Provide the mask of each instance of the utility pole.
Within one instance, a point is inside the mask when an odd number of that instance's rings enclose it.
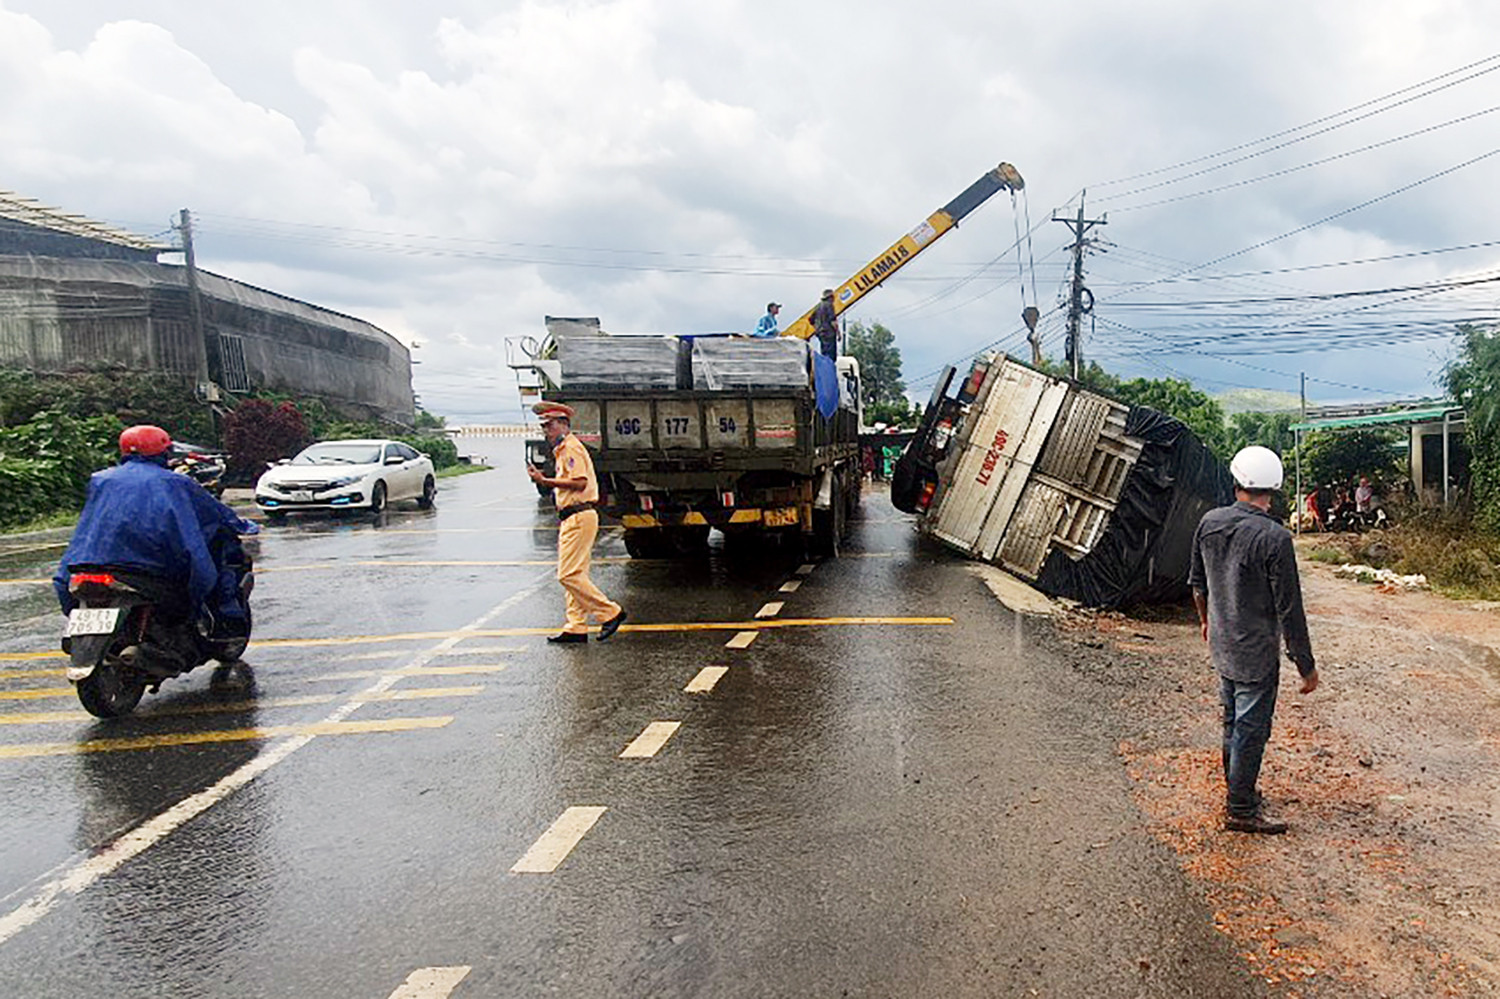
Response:
[[[1054,214],[1053,219],[1068,226],[1076,239],[1069,249],[1074,253],[1073,274],[1068,319],[1068,335],[1065,349],[1072,379],[1078,380],[1082,369],[1082,357],[1080,328],[1082,315],[1093,310],[1093,295],[1083,284],[1083,251],[1090,244],[1084,237],[1088,230],[1097,225],[1107,224],[1107,218],[1089,220],[1084,218],[1084,197],[1081,193],[1076,219],[1060,218]]]
[[[1296,492],[1292,506],[1297,535],[1301,533],[1303,492],[1302,487],[1301,462],[1301,444],[1303,431],[1297,430],[1294,437],[1296,480],[1295,486]],[[1300,423],[1305,425],[1307,420],[1306,385],[1306,375],[1304,371],[1300,375]]]
[[[210,373],[210,346],[203,321],[201,299],[195,262],[192,231],[192,221],[190,211],[185,208],[180,211],[178,230],[182,240],[187,280],[189,313],[196,340],[202,346],[198,370],[199,390],[205,392],[211,391],[206,388],[212,381]]]

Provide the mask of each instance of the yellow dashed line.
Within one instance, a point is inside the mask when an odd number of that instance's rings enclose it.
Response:
[[[337,700],[340,695],[323,694],[264,698],[234,702],[225,702],[167,707],[135,714],[134,718],[144,720],[162,717],[175,717],[231,713],[323,704]],[[483,690],[481,684],[467,687],[423,688],[389,691],[365,697],[370,702],[400,701],[475,695]],[[95,721],[94,717],[83,710],[67,711],[0,713],[0,725],[21,725]],[[71,688],[62,688],[55,693],[61,696],[73,696]]]

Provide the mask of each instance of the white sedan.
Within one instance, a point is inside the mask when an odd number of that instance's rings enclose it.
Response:
[[[360,509],[380,513],[391,502],[413,499],[421,509],[432,506],[436,492],[434,468],[429,457],[396,440],[337,440],[314,443],[291,459],[281,461],[262,474],[255,487],[255,502],[271,519],[280,519],[290,511]]]

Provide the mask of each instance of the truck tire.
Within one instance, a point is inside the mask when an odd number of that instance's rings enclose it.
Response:
[[[625,529],[623,537],[625,548],[632,559],[651,559],[664,557],[665,549],[661,531],[657,529]]]
[[[835,474],[830,506],[827,510],[813,509],[813,531],[811,541],[811,554],[822,558],[838,558],[841,540],[847,528],[847,478],[840,469]]]

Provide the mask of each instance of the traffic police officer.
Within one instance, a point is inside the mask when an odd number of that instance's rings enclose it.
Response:
[[[591,551],[598,533],[598,485],[591,458],[586,448],[571,432],[572,408],[559,402],[539,402],[533,406],[547,440],[553,447],[556,477],[546,477],[533,466],[527,465],[528,476],[536,483],[552,488],[559,521],[557,578],[566,593],[566,622],[562,632],[547,639],[554,643],[582,643],[587,641],[588,619],[592,617],[601,622],[598,641],[608,640],[626,619],[626,612],[616,603],[608,599],[589,578]]]

